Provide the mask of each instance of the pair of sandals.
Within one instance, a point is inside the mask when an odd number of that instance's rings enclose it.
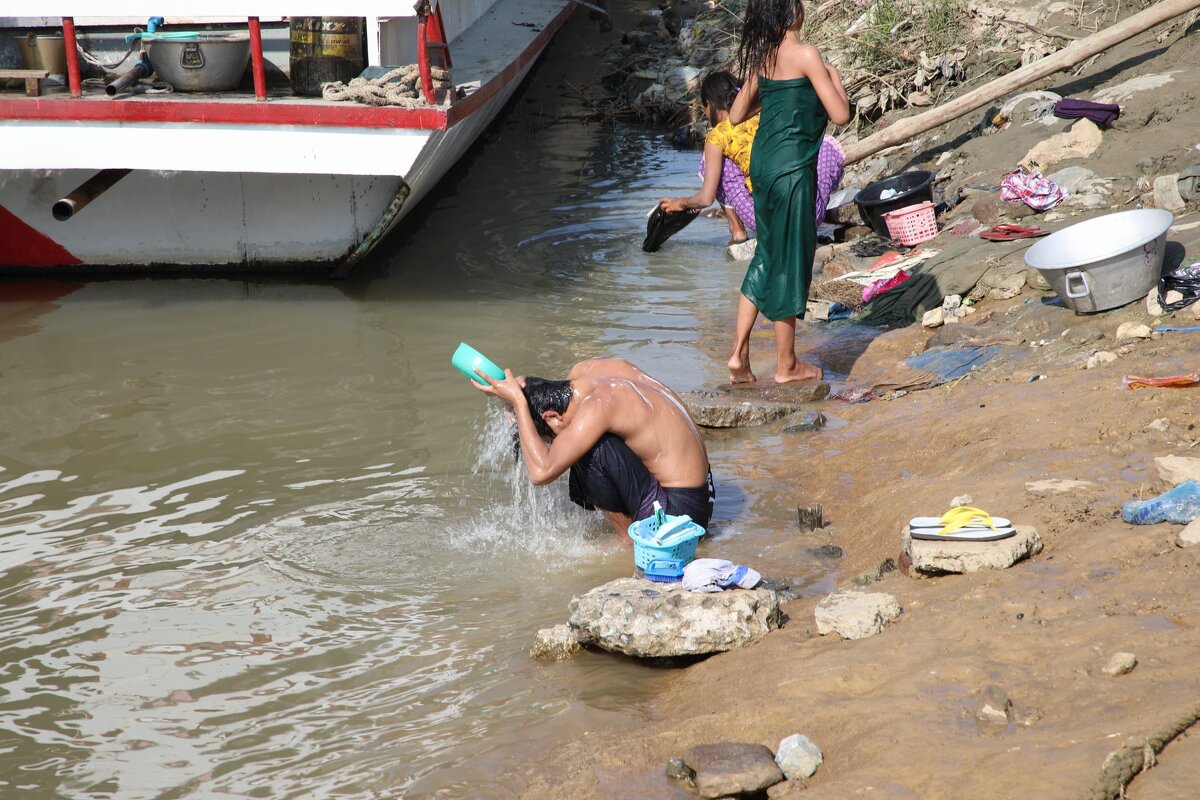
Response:
[[[980,238],[991,241],[1009,241],[1032,238],[1037,238],[1049,235],[1051,231],[1033,227],[1028,227],[1011,224],[999,224],[979,233]]]
[[[983,509],[967,506],[959,506],[949,510],[940,517],[918,517],[910,520],[910,535],[915,539],[936,540],[971,541],[983,542],[1000,540],[1015,535],[1015,530],[1010,520],[998,517],[994,518]]]

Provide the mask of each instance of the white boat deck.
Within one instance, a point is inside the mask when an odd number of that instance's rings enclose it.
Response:
[[[296,96],[285,88],[271,88],[266,100],[257,100],[252,92],[141,94],[109,99],[100,89],[85,88],[82,98],[70,98],[66,87],[47,88],[41,97],[26,97],[21,89],[0,92],[0,134],[7,145],[0,149],[0,169],[86,169],[129,168],[171,171],[261,172],[362,175],[404,175],[431,132],[449,129],[483,106],[521,72],[571,10],[567,0],[500,0],[450,42],[452,80],[467,96],[448,105],[426,105],[416,108],[382,107]]]

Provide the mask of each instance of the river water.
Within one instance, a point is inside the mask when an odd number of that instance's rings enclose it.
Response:
[[[631,571],[631,558],[597,518],[570,507],[562,485],[534,491],[513,466],[499,413],[448,365],[460,339],[521,372],[559,377],[578,359],[610,354],[629,358],[682,392],[720,381],[740,267],[724,260],[725,225],[701,218],[657,255],[640,252],[645,213],[659,196],[693,191],[697,154],[674,151],[653,131],[554,120],[559,72],[589,23],[579,14],[510,113],[373,261],[348,281],[177,279],[2,284],[0,328],[0,797],[44,798],[504,796],[496,773],[587,729],[636,723],[672,673],[595,653],[561,666],[533,663],[525,653],[537,628],[563,621],[570,596]],[[782,449],[780,437],[715,438],[709,443],[720,492],[710,551],[770,557],[770,533],[791,518],[785,501],[755,495],[755,461]],[[793,566],[798,584],[820,578],[818,566]]]

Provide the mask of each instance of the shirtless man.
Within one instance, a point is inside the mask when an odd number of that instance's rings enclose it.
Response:
[[[530,479],[536,485],[547,485],[569,470],[571,500],[585,508],[601,510],[621,535],[633,521],[651,516],[655,500],[671,515],[689,515],[699,525],[708,527],[715,498],[707,455],[701,434],[678,396],[664,385],[623,359],[594,359],[577,363],[564,381],[516,377],[508,370],[502,382],[477,372],[489,384],[478,389],[502,399],[513,409],[517,422],[521,449]]]

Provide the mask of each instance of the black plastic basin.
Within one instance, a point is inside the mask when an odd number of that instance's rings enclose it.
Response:
[[[925,201],[933,202],[932,187],[935,176],[933,172],[921,170],[904,173],[872,183],[859,192],[855,200],[856,205],[864,221],[880,236],[890,237],[883,215],[888,212]],[[895,190],[899,193],[887,199],[880,199],[882,193],[889,189]]]

